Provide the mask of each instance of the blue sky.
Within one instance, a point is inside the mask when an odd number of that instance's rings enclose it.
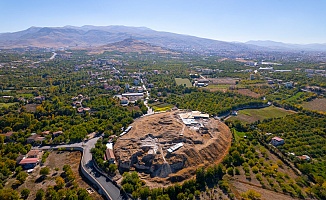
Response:
[[[212,0],[100,0],[0,0],[0,32],[12,32],[26,29],[32,26],[42,26],[55,27],[69,25],[79,26],[86,25],[99,25],[104,26],[111,25],[142,26],[161,31],[165,31],[190,35],[226,41],[237,41],[244,42],[250,40],[271,40],[290,43],[297,43],[301,44],[310,43],[326,43],[326,0]]]

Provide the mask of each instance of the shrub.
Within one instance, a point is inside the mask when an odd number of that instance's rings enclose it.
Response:
[[[21,196],[23,199],[27,199],[30,193],[30,190],[26,188],[24,188],[21,192]]]
[[[45,197],[45,193],[43,189],[42,188],[38,190],[36,194],[36,198],[34,199],[39,200],[43,200]]]
[[[231,167],[230,166],[227,170],[227,173],[232,176],[234,176],[234,169]]]
[[[40,170],[40,175],[45,176],[49,174],[50,170],[48,167],[45,167]]]
[[[257,166],[253,166],[252,168],[252,172],[256,174],[259,172],[259,168]]]
[[[19,184],[23,184],[28,176],[28,174],[26,172],[22,171],[20,172],[19,172],[17,176],[16,175],[16,179],[21,183]]]
[[[246,192],[241,194],[241,196],[245,199],[256,200],[260,200],[261,198],[261,194],[254,190],[249,190]]]
[[[235,173],[236,175],[240,175],[240,171],[238,167],[236,168],[235,169]]]
[[[262,180],[262,175],[260,174],[256,174],[256,176],[255,176],[257,180],[261,182]]]

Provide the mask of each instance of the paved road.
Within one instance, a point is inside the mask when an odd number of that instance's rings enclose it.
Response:
[[[49,146],[44,146],[37,149],[45,150],[50,149],[56,148],[54,149],[61,148],[72,148],[74,147],[83,148],[83,158],[81,162],[87,172],[101,185],[104,190],[108,193],[112,200],[124,199],[128,199],[129,198],[124,198],[120,192],[120,189],[107,178],[97,171],[93,164],[92,155],[90,151],[95,145],[99,137],[98,137],[91,139],[84,143],[82,143],[84,142],[65,145]]]
[[[148,111],[147,109],[147,114],[145,115],[150,115],[154,114],[154,112],[148,105],[148,101],[146,100],[150,98],[150,94],[145,85],[143,84],[142,86],[144,90],[145,92],[146,90],[146,96],[147,96],[145,100],[144,101],[144,105],[147,107]],[[141,78],[141,83],[143,83],[143,81]]]
[[[53,54],[49,59],[49,60],[53,60],[57,54],[58,53],[53,52]]]

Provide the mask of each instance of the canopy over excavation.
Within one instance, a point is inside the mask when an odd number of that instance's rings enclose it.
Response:
[[[119,170],[124,171],[135,170],[139,172],[144,172],[140,175],[144,180],[159,183],[170,181],[181,181],[190,178],[194,173],[196,168],[201,165],[207,165],[220,162],[227,153],[231,143],[232,134],[226,125],[218,120],[211,118],[208,115],[195,112],[175,111],[173,112],[162,113],[144,117],[137,120],[132,124],[132,128],[129,132],[118,139],[114,148],[115,153],[119,166]]]

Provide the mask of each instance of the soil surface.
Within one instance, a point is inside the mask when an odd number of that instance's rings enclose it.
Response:
[[[114,147],[114,151],[116,156],[120,171],[131,171],[135,170],[139,172],[141,178],[151,187],[162,187],[174,182],[180,182],[193,177],[198,166],[207,166],[212,164],[221,162],[227,153],[231,145],[231,141],[232,135],[228,127],[220,121],[211,118],[207,119],[198,119],[199,124],[191,126],[186,126],[181,120],[179,115],[182,111],[174,111],[172,112],[161,113],[143,117],[138,119],[132,124],[132,128],[129,132],[118,139]],[[167,150],[182,142],[183,146],[171,153]]]
[[[252,91],[248,89],[240,89],[236,90],[236,92],[242,95],[249,96],[255,98],[259,98],[261,95]]]
[[[81,157],[81,152],[76,151],[70,152],[64,152],[53,151],[49,155],[46,161],[42,167],[49,167],[51,172],[47,176],[45,180],[40,180],[40,171],[41,167],[39,165],[35,167],[33,172],[29,174],[29,175],[25,182],[16,189],[19,193],[25,188],[30,189],[30,194],[28,198],[29,200],[35,199],[36,191],[42,188],[45,192],[48,186],[54,186],[56,177],[60,176],[63,171],[63,167],[65,164],[70,165],[73,171],[76,178],[76,182],[77,182],[79,187],[86,189],[91,187],[81,176],[79,172],[79,168]],[[97,193],[96,189],[93,189],[94,192],[90,195],[92,199],[96,199],[103,200],[103,197]],[[54,169],[56,168],[60,169],[57,171]]]
[[[259,186],[245,182],[235,181],[230,181],[233,190],[231,191],[235,192],[235,195],[238,196],[243,193],[248,191],[249,190],[253,190],[261,194],[261,199],[264,200],[278,199],[281,200],[291,200],[296,199],[298,198],[294,198],[288,195],[283,194],[278,192],[275,192],[271,190],[264,189]],[[234,190],[235,188],[236,192]]]

